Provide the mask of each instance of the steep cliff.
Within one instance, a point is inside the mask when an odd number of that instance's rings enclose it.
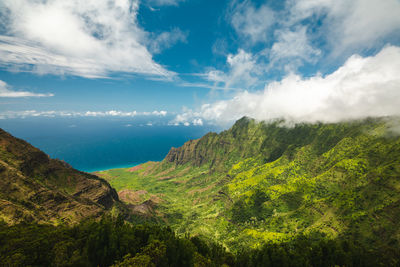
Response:
[[[257,122],[253,119],[247,117],[243,117],[234,124],[231,129],[222,132],[218,134],[214,133],[209,133],[199,139],[186,142],[181,148],[172,148],[163,161],[173,163],[177,165],[182,165],[189,163],[195,166],[200,166],[205,164],[209,164],[211,168],[219,170],[229,170],[233,165],[239,161],[250,157],[257,160],[260,163],[266,163],[271,162],[279,158],[285,154],[289,156],[293,154],[297,148],[308,145],[312,145],[318,155],[327,151],[333,147],[343,138],[359,135],[364,128],[372,127],[379,121],[370,119],[370,126],[368,121],[355,121],[347,123],[335,124],[306,124],[286,125],[285,121],[263,122]]]

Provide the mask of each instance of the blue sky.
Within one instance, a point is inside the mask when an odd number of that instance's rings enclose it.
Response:
[[[119,117],[156,116],[170,124],[200,125],[206,123],[228,124],[245,115],[264,120],[283,118],[296,121],[335,121],[372,116],[400,115],[400,0],[301,0],[271,1],[201,0],[120,0],[116,1],[96,0],[79,1],[45,0],[3,0],[0,4],[0,118],[7,119],[35,116],[83,117],[88,116]]]

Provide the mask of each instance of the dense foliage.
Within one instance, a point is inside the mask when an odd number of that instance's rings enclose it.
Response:
[[[400,251],[395,247],[388,250],[384,250],[367,248],[365,244],[357,242],[353,238],[349,239],[343,238],[327,239],[318,235],[311,237],[307,237],[299,235],[292,239],[279,243],[274,243],[270,242],[265,244],[260,248],[241,252],[237,255],[236,266],[323,266],[398,266],[400,263]]]
[[[85,221],[73,227],[31,224],[18,224],[10,227],[4,223],[0,223],[0,261],[2,266],[112,266],[116,267],[129,266],[145,267],[156,266],[271,266],[391,266],[399,264],[399,251],[394,250],[384,251],[366,249],[362,244],[356,243],[352,240],[328,239],[322,236],[312,236],[306,237],[301,235],[280,244],[268,243],[258,249],[244,249],[233,255],[220,246],[206,240],[198,236],[192,237],[187,236],[182,238],[177,237],[170,228],[162,227],[155,225],[135,225],[124,222],[121,218],[113,219],[105,217],[98,222],[92,221]]]
[[[213,244],[209,244],[198,237],[188,238],[178,238],[170,228],[153,225],[134,225],[126,222],[120,217],[116,219],[104,217],[98,222],[89,220],[72,227],[68,226],[61,226],[30,224],[25,223],[9,226],[4,223],[0,223],[0,261],[2,266],[112,266],[162,266],[220,266],[225,263],[231,265],[233,264],[233,257],[220,246]]]

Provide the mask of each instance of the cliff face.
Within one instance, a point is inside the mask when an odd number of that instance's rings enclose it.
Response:
[[[196,140],[191,140],[185,143],[182,147],[176,148],[172,147],[164,160],[168,162],[171,162],[182,165],[188,162],[192,161],[197,162],[198,165],[202,164],[201,163],[201,158],[203,158],[199,154],[198,145],[199,141],[198,139]]]
[[[57,223],[62,222],[73,223],[87,217],[98,217],[111,208],[119,201],[116,191],[105,181],[96,176],[75,170],[66,163],[58,160],[52,159],[40,150],[0,129],[0,218],[9,223],[14,223],[22,221],[32,221]]]
[[[244,117],[236,122],[234,126],[230,130],[224,131],[219,134],[213,133],[209,133],[199,139],[186,142],[181,148],[172,148],[167,155],[164,161],[174,163],[178,165],[182,165],[190,162],[192,164],[196,166],[200,166],[207,163],[214,167],[222,168],[226,165],[227,166],[236,159],[259,153],[262,142],[258,137],[262,135],[259,128],[254,120]]]
[[[290,156],[297,148],[310,145],[318,149],[316,153],[321,154],[327,151],[336,145],[342,138],[354,136],[360,133],[362,126],[366,122],[355,122],[344,124],[331,125],[327,124],[298,124],[292,127],[283,127],[281,121],[268,123],[262,122],[259,123],[252,119],[244,117],[235,123],[231,129],[222,132],[218,134],[214,133],[209,133],[199,139],[186,142],[181,148],[172,148],[167,155],[164,162],[182,165],[189,163],[195,166],[200,166],[204,164],[210,164],[212,169],[226,171],[230,169],[232,165],[243,159],[250,158],[256,158],[258,162],[263,163],[271,162],[279,158],[284,154]]]

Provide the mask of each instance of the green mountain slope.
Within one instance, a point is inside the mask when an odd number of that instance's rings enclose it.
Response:
[[[105,171],[98,174],[108,180],[119,193],[121,199],[131,204],[133,209],[158,218],[171,226],[178,233],[200,234],[220,242],[232,251],[244,247],[258,247],[263,243],[281,243],[303,235],[314,238],[341,239],[350,239],[382,251],[390,251],[399,246],[400,234],[400,138],[392,130],[393,118],[371,119],[333,124],[300,124],[287,126],[281,121],[271,123],[257,122],[248,118],[242,118],[230,129],[219,134],[210,133],[197,140],[191,140],[179,148],[173,148],[162,162],[151,162],[129,169],[118,169]]]
[[[58,160],[50,159],[46,154],[22,140],[16,138],[0,129],[0,219],[10,224],[17,223],[22,221],[49,222],[55,224],[62,223],[75,223],[86,217],[98,217],[120,204],[118,196],[114,189],[105,181],[93,175],[77,171],[64,162]]]

